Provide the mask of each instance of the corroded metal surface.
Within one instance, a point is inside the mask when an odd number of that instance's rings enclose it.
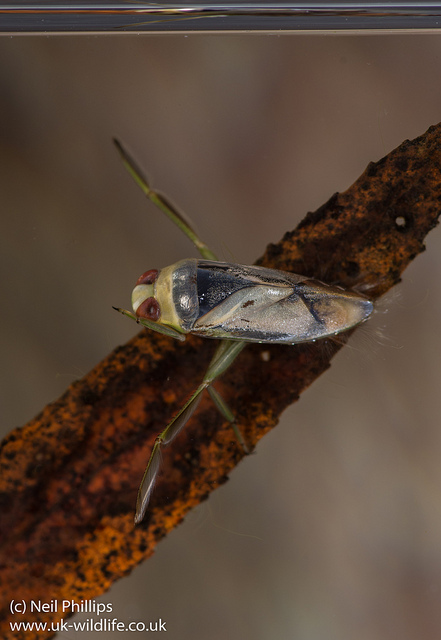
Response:
[[[244,454],[226,423],[206,397],[188,426],[170,448],[165,450],[161,476],[144,523],[135,528],[132,521],[136,492],[155,437],[200,381],[217,343],[192,337],[183,344],[144,330],[126,345],[120,347],[23,428],[12,431],[0,450],[0,582],[2,610],[0,624],[2,638],[49,638],[47,631],[8,635],[9,610],[6,605],[18,592],[24,600],[87,599],[97,596],[153,552],[157,542],[181,521],[185,513],[226,480],[229,473]],[[258,264],[312,276],[326,281],[364,290],[375,299],[399,281],[402,271],[424,247],[424,237],[437,223],[441,198],[441,124],[415,140],[406,142],[379,162],[370,164],[360,178],[344,193],[336,194],[316,212],[308,214],[295,231],[286,234],[279,244],[270,245]],[[262,359],[262,346],[249,346],[216,386],[237,415],[239,427],[251,447],[277,423],[279,414],[330,365],[330,360],[341,345],[328,341],[312,345],[263,347],[268,357]],[[63,613],[48,612],[33,619],[58,620]]]

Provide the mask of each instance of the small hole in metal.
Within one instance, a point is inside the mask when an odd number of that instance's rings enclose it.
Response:
[[[397,216],[395,220],[395,223],[397,227],[401,229],[405,227],[406,225],[406,221],[405,217],[401,216]]]

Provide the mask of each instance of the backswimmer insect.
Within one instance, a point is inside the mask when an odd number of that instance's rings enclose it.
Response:
[[[235,424],[234,415],[212,384],[233,362],[248,342],[285,344],[291,345],[335,336],[364,322],[373,312],[373,302],[360,294],[292,273],[261,267],[219,262],[213,252],[202,242],[183,215],[159,193],[151,189],[143,174],[119,142],[114,140],[125,166],[147,197],[163,211],[193,242],[203,259],[185,259],[161,270],[151,269],[140,276],[132,292],[133,313],[119,308],[114,308],[147,328],[181,340],[189,333],[209,338],[222,339],[200,385],[176,415],[156,438],[137,496],[135,523],[140,523],[145,515],[159,469],[161,447],[169,444],[184,427],[197,407],[203,391],[207,389],[214,403],[224,417],[230,422],[241,445],[247,451],[246,444]]]

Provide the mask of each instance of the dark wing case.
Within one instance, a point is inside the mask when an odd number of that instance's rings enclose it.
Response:
[[[197,263],[197,286],[199,305],[199,315],[192,328],[192,333],[208,337],[271,343],[296,343],[310,341],[332,335],[356,325],[370,315],[373,304],[362,296],[294,274],[260,267],[206,261],[202,260]]]

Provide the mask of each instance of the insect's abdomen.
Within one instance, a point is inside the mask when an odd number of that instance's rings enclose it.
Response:
[[[190,332],[208,337],[272,343],[295,343],[309,341],[337,334],[362,322],[372,313],[373,304],[362,296],[336,287],[332,287],[294,274],[259,267],[204,261],[197,261],[197,293],[199,312]]]

